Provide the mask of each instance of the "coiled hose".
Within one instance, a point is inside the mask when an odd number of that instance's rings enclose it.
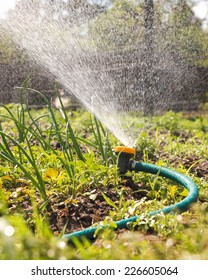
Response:
[[[141,172],[139,171],[158,175],[169,179],[185,187],[188,191],[188,195],[181,201],[173,205],[168,206],[158,210],[147,213],[151,216],[161,213],[169,213],[173,211],[183,212],[188,210],[191,204],[197,201],[198,195],[198,189],[195,183],[188,177],[182,174],[172,170],[171,169],[158,166],[152,164],[139,162],[133,160],[129,162],[128,168],[130,171]],[[96,231],[100,226],[90,227],[83,230],[78,231],[63,235],[63,238],[70,240],[74,238],[82,239],[84,237],[88,239],[94,239],[94,235]],[[129,218],[116,221],[117,229],[127,228],[129,223],[134,222],[140,217],[138,215]]]

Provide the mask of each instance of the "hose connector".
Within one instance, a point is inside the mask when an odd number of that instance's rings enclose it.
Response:
[[[130,159],[136,156],[136,150],[133,148],[122,146],[116,146],[114,150],[115,150],[115,152],[118,156],[118,168],[119,174],[123,175],[127,173],[128,170],[130,170]]]

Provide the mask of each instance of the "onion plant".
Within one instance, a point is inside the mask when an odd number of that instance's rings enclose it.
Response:
[[[18,167],[24,175],[40,193],[45,204],[49,203],[46,186],[41,165],[38,161],[35,146],[39,146],[47,153],[53,154],[67,173],[72,183],[72,189],[73,187],[73,183],[79,178],[79,174],[75,174],[79,168],[76,168],[77,162],[78,161],[85,163],[85,153],[81,147],[80,142],[89,145],[98,151],[101,155],[103,163],[107,168],[110,158],[114,163],[115,161],[114,155],[108,138],[108,132],[96,118],[91,117],[91,127],[95,141],[89,141],[83,138],[76,136],[72,127],[71,122],[65,109],[58,91],[56,92],[60,102],[59,114],[60,112],[62,119],[58,116],[51,103],[42,93],[36,90],[24,87],[20,87],[21,102],[17,107],[16,113],[7,106],[5,105],[0,105],[3,112],[0,116],[2,123],[0,123],[0,135],[1,139],[0,144],[0,158],[9,162],[15,167]],[[29,92],[40,95],[45,102],[47,111],[43,114],[37,117],[32,114],[25,98]],[[8,121],[14,123],[15,132],[9,133],[6,129],[4,122]],[[43,119],[49,125],[46,129],[41,127],[40,123]],[[59,145],[59,149],[54,148],[52,142],[55,138]],[[75,190],[73,192],[74,197],[76,194],[76,186],[74,186]]]

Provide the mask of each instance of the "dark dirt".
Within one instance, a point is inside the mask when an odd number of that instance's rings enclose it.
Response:
[[[63,205],[57,204],[53,205],[53,212],[50,218],[51,227],[52,231],[58,234],[61,230],[65,227],[66,232],[71,232],[84,229],[94,224],[102,221],[109,215],[109,211],[114,209],[105,200],[102,194],[103,193],[113,201],[117,206],[119,202],[119,195],[111,184],[107,187],[100,188],[96,193],[96,197],[92,199],[92,198],[88,196],[78,195],[74,201],[70,199],[67,204]],[[138,200],[142,198],[146,194],[145,190],[139,192],[135,192],[142,186],[139,184],[134,184],[130,178],[123,181],[123,186],[125,186],[124,198],[127,200],[131,199]]]

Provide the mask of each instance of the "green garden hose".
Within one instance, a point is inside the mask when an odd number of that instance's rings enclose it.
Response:
[[[169,213],[174,211],[181,212],[187,211],[191,204],[197,201],[198,197],[198,188],[194,182],[188,177],[182,174],[167,168],[162,167],[147,163],[144,163],[132,160],[129,160],[129,156],[127,160],[128,169],[129,171],[142,172],[154,174],[167,178],[185,187],[188,191],[188,195],[181,201],[177,203],[163,208],[152,212],[149,212],[148,215],[151,216],[161,213]],[[88,239],[94,239],[95,231],[101,226],[97,226],[93,227],[90,227],[83,230],[78,231],[63,235],[63,238],[70,240],[74,238],[80,239],[84,237]],[[116,221],[117,229],[127,228],[129,223],[136,222],[139,217],[138,215],[129,218]]]

